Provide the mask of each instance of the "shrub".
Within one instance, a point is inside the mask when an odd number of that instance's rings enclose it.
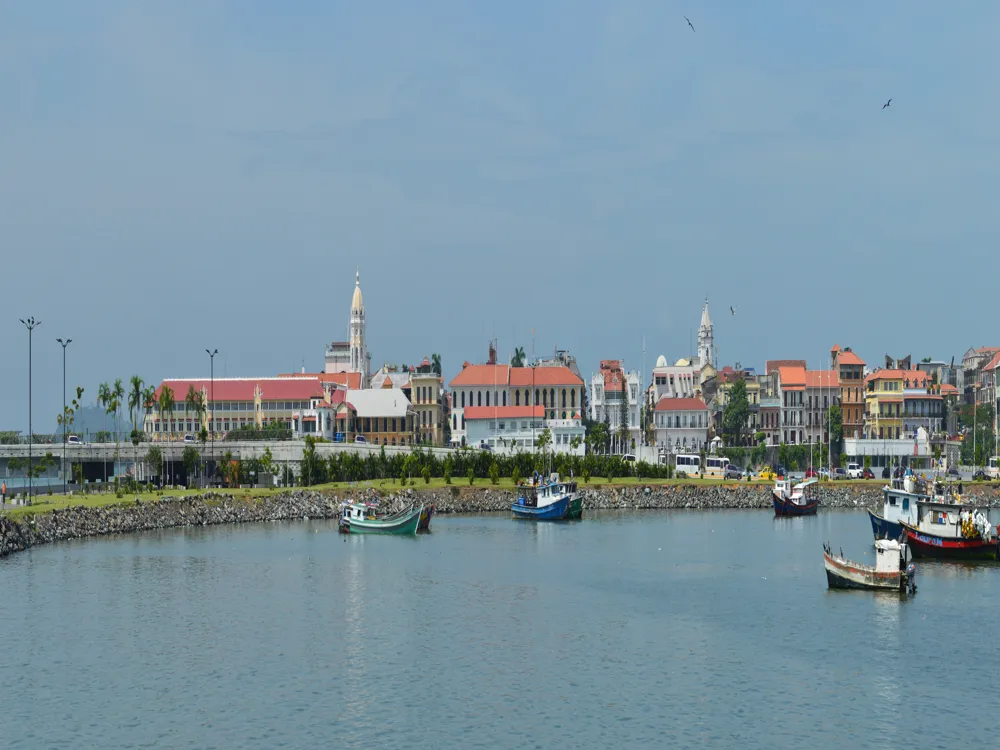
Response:
[[[467,474],[468,482],[470,486],[474,485],[475,477],[475,473],[473,468],[470,468]]]
[[[512,468],[511,477],[512,481],[515,486],[520,483],[522,479],[519,467],[516,463]]]
[[[431,477],[431,472],[429,466],[425,466],[422,470],[421,474],[425,482],[425,484],[429,484]]]
[[[585,484],[589,484],[591,477],[591,473],[589,469],[585,468],[581,475]]]
[[[496,485],[499,483],[500,473],[499,466],[495,460],[490,464],[489,471],[489,476],[491,484]]]
[[[451,485],[452,481],[452,474],[450,462],[446,462],[443,474],[445,483],[447,485]]]

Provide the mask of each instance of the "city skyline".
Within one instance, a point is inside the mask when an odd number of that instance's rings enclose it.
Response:
[[[322,368],[322,347],[344,332],[356,267],[362,272],[373,366],[442,354],[446,379],[498,338],[502,360],[518,345],[543,357],[556,346],[572,351],[587,376],[606,358],[624,359],[626,368],[650,371],[660,353],[671,360],[695,353],[699,309],[709,295],[720,363],[760,367],[768,359],[798,357],[821,367],[832,344],[849,345],[871,364],[888,352],[947,359],[1000,340],[990,314],[993,156],[989,89],[1000,6],[974,2],[961,15],[927,2],[878,4],[859,22],[850,9],[777,2],[758,7],[694,8],[650,2],[487,6],[390,2],[375,8],[313,2],[279,10],[230,2],[178,2],[160,9],[117,1],[94,6],[49,2],[0,8],[0,75],[5,255],[0,381],[11,396],[0,403],[0,426],[27,429],[27,335],[17,319],[34,315],[33,406],[35,430],[50,429],[62,405],[61,337],[69,337],[67,387],[83,386],[90,404],[101,381],[138,374],[148,382],[208,374],[205,347],[219,348],[215,375],[254,375]]]

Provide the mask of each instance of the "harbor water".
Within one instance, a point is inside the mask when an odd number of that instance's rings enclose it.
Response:
[[[762,511],[596,513],[577,523],[535,524],[500,516],[434,517],[432,533],[415,538],[338,536],[335,522],[317,521],[165,530],[123,537],[96,538],[38,547],[0,561],[0,627],[5,641],[0,666],[1,745],[8,748],[655,747],[783,748],[948,747],[989,741],[994,736],[1000,612],[1000,566],[919,563],[917,595],[828,591],[822,561],[823,540],[857,561],[873,561],[871,527],[861,511],[821,511],[817,518],[777,519]]]

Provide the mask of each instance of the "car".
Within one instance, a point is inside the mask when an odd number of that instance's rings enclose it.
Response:
[[[630,454],[625,454],[622,456],[622,460],[626,462],[634,462],[636,461],[636,457],[634,455]]]
[[[778,479],[778,474],[769,466],[766,465],[758,471],[757,478],[760,480],[767,480],[772,481]]]
[[[725,469],[724,478],[727,479],[735,479],[739,480],[743,474],[742,470],[737,466],[733,464],[728,464]]]
[[[847,480],[849,477],[847,470],[842,467],[837,467],[833,469],[832,478],[834,480]]]
[[[805,474],[806,479],[814,478],[818,478],[818,471],[813,467],[811,466],[806,469]]]
[[[979,469],[974,472],[973,476],[973,480],[984,481],[991,482],[991,477],[987,472],[982,469]]]
[[[183,443],[191,444],[195,443],[195,439],[194,435],[190,434],[185,434],[182,439]]]
[[[864,468],[862,475],[862,479],[874,479],[876,478],[873,471],[869,468]]]
[[[66,440],[67,444],[74,445],[81,445],[83,444],[80,438],[76,435],[69,435]]]
[[[882,478],[885,479],[889,479],[891,475],[890,470],[888,466],[887,466],[883,468],[882,474]]]
[[[355,439],[355,443],[360,444],[367,444],[368,442],[366,438],[362,435],[356,435]]]
[[[782,465],[779,464],[774,467],[775,474],[776,473],[778,478],[783,478],[786,476],[787,472],[786,468]]]
[[[846,470],[847,477],[851,479],[861,479],[863,474],[863,469],[861,465],[856,463],[848,463]]]
[[[823,478],[830,479],[830,470],[826,467],[819,468],[817,473],[819,478]]]
[[[492,449],[490,445],[485,441],[482,441],[479,446],[478,446],[480,450],[485,451],[491,451]]]
[[[960,473],[956,467],[949,467],[947,471],[947,476],[951,478],[960,478]]]

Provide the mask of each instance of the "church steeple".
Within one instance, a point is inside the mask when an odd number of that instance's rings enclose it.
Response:
[[[709,311],[708,297],[706,296],[705,304],[702,311],[701,322],[698,331],[698,353],[700,365],[703,369],[706,365],[716,366],[715,360],[714,333]]]
[[[364,387],[368,374],[368,355],[366,346],[365,313],[362,293],[360,289],[360,277],[359,270],[356,270],[356,284],[352,299],[350,318],[349,336],[351,371],[362,373],[362,387]]]

